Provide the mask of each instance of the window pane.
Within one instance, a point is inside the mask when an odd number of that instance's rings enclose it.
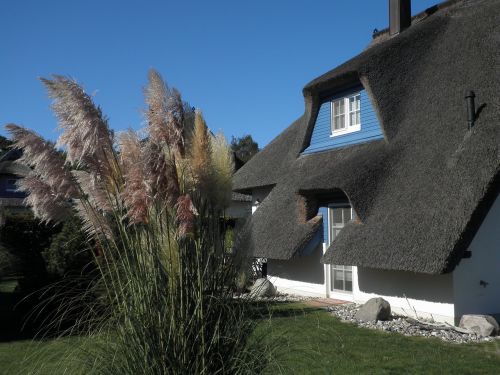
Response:
[[[343,223],[342,214],[342,208],[332,208],[331,210],[332,222],[335,224],[341,224]]]
[[[356,124],[360,124],[360,111],[357,111],[356,114]]]
[[[333,106],[334,114],[335,116],[339,115],[344,114],[344,99],[340,99],[333,102]]]
[[[331,228],[330,237],[330,242],[332,242],[336,239],[342,228],[343,227],[337,228],[339,227],[333,227]],[[339,224],[337,225],[341,225],[343,224]]]
[[[337,130],[342,129],[345,127],[344,120],[344,115],[342,115],[334,117],[334,130]]]
[[[339,128],[344,128],[345,126],[344,121],[345,123],[345,117],[343,114],[339,116]]]
[[[356,113],[354,112],[352,113],[350,113],[350,126],[356,125]]]
[[[351,220],[351,208],[343,208],[343,220],[344,224],[345,224]]]
[[[345,273],[345,280],[351,282],[352,282],[352,271],[344,271]]]
[[[339,117],[334,117],[334,129],[337,130],[341,128],[340,119]]]
[[[345,271],[345,291],[352,291],[352,273],[347,271]]]
[[[332,277],[333,285],[333,289],[343,290],[344,288],[344,271],[337,270],[333,270],[333,279]]]

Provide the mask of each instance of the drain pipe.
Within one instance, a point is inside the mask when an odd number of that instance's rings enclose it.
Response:
[[[470,90],[466,94],[465,98],[467,103],[467,110],[468,130],[470,131],[474,125],[475,119],[476,119],[475,110],[475,95],[474,91]]]

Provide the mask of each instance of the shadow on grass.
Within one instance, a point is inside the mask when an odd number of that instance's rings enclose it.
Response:
[[[22,305],[23,296],[15,291],[15,288],[18,282],[11,280],[0,283],[0,342],[6,342],[20,340],[30,339],[34,337],[34,332],[27,327],[23,330],[23,323],[27,313],[27,307]]]
[[[48,338],[67,336],[67,334],[61,334],[71,323],[57,325],[51,324],[51,319],[53,320],[56,316],[56,311],[58,306],[57,301],[50,303],[50,301],[44,302],[45,297],[43,293],[45,289],[41,289],[35,292],[25,293],[19,291],[18,280],[12,279],[0,281],[0,342],[7,342],[23,340],[44,340]]]

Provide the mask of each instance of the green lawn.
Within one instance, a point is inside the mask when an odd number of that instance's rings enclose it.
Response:
[[[280,343],[275,352],[276,363],[270,365],[265,374],[425,374],[500,374],[500,341],[484,344],[457,345],[444,343],[438,339],[427,339],[415,337],[408,337],[360,328],[341,322],[324,311],[299,305],[287,305],[276,310],[271,321],[260,325],[259,329],[268,329],[270,339]]]
[[[267,344],[272,346],[274,361],[268,365],[265,374],[452,374],[500,374],[500,342],[481,344],[456,345],[444,343],[437,339],[412,338],[359,328],[349,324],[342,323],[322,310],[295,304],[284,304],[273,308],[272,318],[261,321],[257,329],[258,336],[265,332]],[[82,339],[74,338],[41,342],[21,341],[0,343],[0,374],[28,373],[51,374],[71,374],[77,364],[66,360],[67,353],[83,343]]]
[[[82,339],[76,338],[68,338],[46,341],[34,341],[28,340],[0,343],[0,375],[29,374],[52,375],[75,373],[74,369],[78,368],[78,363],[75,359],[70,360],[66,359],[69,355],[73,359],[77,356],[71,356],[74,349],[82,343]]]

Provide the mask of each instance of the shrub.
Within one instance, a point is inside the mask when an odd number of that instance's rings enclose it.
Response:
[[[91,246],[85,233],[81,230],[82,226],[81,220],[75,216],[70,216],[62,225],[60,231],[52,236],[50,243],[44,250],[42,254],[48,274],[53,278],[61,278],[88,275],[94,270],[93,260],[93,256],[91,252]]]
[[[30,293],[40,288],[48,283],[48,274],[42,254],[43,250],[49,245],[53,235],[60,230],[60,226],[48,225],[42,223],[30,213],[6,213],[4,216],[4,223],[0,229],[0,242],[5,251],[9,254],[11,259],[16,259],[17,268],[13,270],[21,277],[19,285],[21,290],[25,293]]]
[[[57,143],[66,148],[66,163],[60,160],[53,144],[42,139],[32,131],[12,124],[7,126],[18,147],[23,149],[23,161],[32,167],[32,173],[23,180],[21,187],[29,194],[27,199],[37,217],[44,221],[60,222],[76,212],[97,250],[93,255],[101,277],[96,286],[103,289],[106,309],[97,309],[90,303],[87,317],[82,319],[91,334],[98,334],[99,340],[89,354],[85,373],[156,374],[174,374],[257,373],[262,359],[248,346],[247,338],[253,324],[247,313],[246,300],[233,298],[240,266],[248,263],[242,253],[228,251],[220,219],[230,199],[233,162],[230,150],[222,136],[211,136],[200,112],[195,114],[194,129],[187,129],[184,108],[179,92],[166,86],[157,72],[151,71],[145,92],[146,102],[147,137],[141,140],[134,131],[123,132],[115,139],[99,109],[76,82],[60,76],[42,80],[54,101],[53,107],[63,131]]]

